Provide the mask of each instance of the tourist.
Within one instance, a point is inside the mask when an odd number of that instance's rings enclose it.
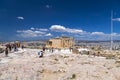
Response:
[[[98,52],[97,56],[99,57],[100,56],[100,52]]]
[[[96,54],[96,53],[94,52],[93,54],[95,58]]]
[[[88,57],[90,57],[90,52],[88,50]]]
[[[21,48],[24,49],[24,45],[22,45]]]
[[[72,47],[69,48],[70,52],[72,51]]]
[[[14,51],[17,51],[17,45],[15,44],[12,46],[14,47]]]
[[[51,52],[53,53],[54,49],[52,46]]]
[[[90,54],[89,50],[87,54],[90,55]]]
[[[43,52],[45,52],[45,47],[43,47]]]
[[[7,58],[8,54],[8,48],[6,46],[5,51],[5,55]]]
[[[9,51],[11,52],[12,46],[11,48],[11,44],[8,44]]]
[[[39,59],[41,57],[43,57],[43,51],[42,51],[38,52]]]

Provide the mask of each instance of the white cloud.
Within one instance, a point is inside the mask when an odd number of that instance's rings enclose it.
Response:
[[[34,32],[35,34],[42,35],[46,33],[47,32],[35,31]]]
[[[27,38],[31,38],[43,36],[52,36],[52,34],[50,33],[48,33],[48,29],[42,28],[37,28],[31,27],[30,29],[26,30],[18,30],[17,32],[18,34],[16,35],[22,37]]]
[[[120,34],[117,33],[107,34],[103,32],[91,32],[93,33],[89,33],[91,34],[90,37],[94,39],[95,36],[96,40],[110,40],[110,39],[112,35],[113,39],[120,39],[119,36],[120,38]]]
[[[91,35],[106,35],[102,32],[92,32]]]
[[[67,29],[63,26],[59,25],[52,25],[50,28],[50,30],[55,31],[57,31],[62,32],[60,31],[65,32],[66,30]]]
[[[33,37],[37,37],[37,35],[34,31],[30,30],[19,30],[16,32],[20,34],[17,36],[25,37],[23,38]]]
[[[115,19],[111,19],[114,21],[120,21],[120,18],[113,18]]]
[[[45,36],[47,35],[50,36],[50,34],[47,34],[45,31],[35,30],[35,28],[31,28],[30,30],[18,30],[17,32],[18,34],[16,35],[24,38],[32,38],[36,37]]]
[[[44,6],[47,8],[48,8],[52,7],[49,5]]]
[[[44,29],[38,28],[36,30],[44,31],[48,31],[48,29]]]
[[[43,31],[47,32],[45,31],[48,31],[48,29],[42,28],[36,28],[32,27],[29,29],[34,30]]]
[[[116,37],[120,37],[120,34],[116,33],[112,33],[113,38],[115,36]]]
[[[80,29],[75,29],[67,28],[63,26],[59,25],[52,25],[50,28],[50,30],[57,32],[64,32],[77,34],[83,33],[86,32]]]
[[[53,36],[51,35],[53,34],[49,33],[44,36]]]
[[[54,35],[58,36],[62,36],[60,35],[65,34],[67,36],[71,36],[76,38],[86,40],[84,39],[93,40],[110,40],[111,34],[106,33],[102,32],[97,32],[99,31],[93,32],[88,32],[81,29],[77,29],[67,28],[63,26],[59,25],[52,25],[49,29],[41,28],[37,28],[31,27],[30,29],[26,30],[18,30],[18,32],[17,30],[18,36],[25,38],[32,38],[44,36],[42,37],[56,36]],[[113,38],[114,39],[120,39],[120,34],[116,33],[114,33],[112,34]],[[57,31],[57,35],[56,33]],[[58,33],[59,32],[61,33]]]
[[[32,27],[31,26],[31,30],[34,30],[36,28]]]
[[[24,17],[20,16],[18,17],[17,18],[17,19],[24,20]]]
[[[66,28],[66,31],[70,33],[83,33],[85,31],[77,29],[72,29]]]

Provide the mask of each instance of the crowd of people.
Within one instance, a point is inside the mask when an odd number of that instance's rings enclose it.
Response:
[[[42,55],[46,52],[44,51],[49,51],[50,53],[54,53],[57,49],[57,51],[61,51],[63,49],[58,48],[54,48],[54,47],[49,48],[43,47],[41,51],[38,52],[38,53],[39,58],[44,56]],[[73,48],[71,47],[70,46],[69,51],[72,52]]]
[[[38,52],[39,59],[41,57],[43,57],[43,53],[44,54],[46,50],[48,50],[46,47],[43,47],[41,51]],[[54,52],[54,48],[52,46],[49,50],[49,51],[53,53]]]
[[[15,42],[13,43],[8,43],[4,46],[6,47],[5,50],[5,55],[7,58],[9,52],[10,53],[12,51],[18,51],[18,47],[19,49],[21,46],[22,50],[24,48],[23,44],[22,46],[20,42]]]
[[[91,53],[88,51],[89,58],[92,54],[94,57],[97,56],[99,57],[100,56],[100,52],[98,52],[100,51]]]
[[[7,58],[9,52],[10,53],[12,51],[16,52],[17,51],[19,50],[17,49],[21,47],[21,49],[24,49],[24,45],[20,45],[22,44],[19,42],[16,42],[12,43],[8,43],[5,45],[6,47],[4,51],[5,51],[5,55]],[[41,56],[42,58],[46,50],[48,50],[46,47],[43,47],[41,51],[38,52],[39,59]],[[52,47],[50,48],[49,48],[49,52],[53,53],[55,50],[56,49]],[[94,55],[94,58],[96,56],[100,56],[100,52],[96,53],[94,52],[92,55]],[[72,52],[73,48],[69,47],[71,48],[69,48],[70,52]],[[90,56],[91,55],[90,52],[88,50],[88,55]],[[58,49],[58,51],[61,51],[61,49]],[[81,51],[80,54],[82,54]]]

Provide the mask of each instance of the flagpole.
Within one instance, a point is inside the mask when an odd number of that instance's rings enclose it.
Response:
[[[112,22],[113,16],[113,11],[111,11],[111,44],[110,49],[112,52],[113,44],[113,35],[112,37],[113,31],[113,20]]]

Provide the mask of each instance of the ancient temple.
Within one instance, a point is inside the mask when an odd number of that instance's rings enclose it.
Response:
[[[46,47],[49,48],[53,48],[51,47],[56,48],[68,48],[73,47],[74,43],[74,39],[70,37],[67,37],[63,36],[61,37],[53,38],[48,41],[47,40]]]

